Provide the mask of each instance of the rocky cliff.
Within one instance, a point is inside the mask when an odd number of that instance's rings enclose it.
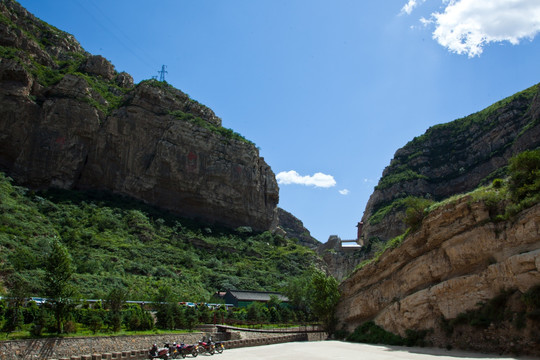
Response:
[[[221,120],[208,108],[191,99],[187,95],[165,83],[146,80],[135,86],[129,74],[117,72],[112,64],[102,57],[87,54],[73,37],[37,19],[13,0],[0,1],[0,168],[22,184],[34,188],[97,189],[127,195],[164,208],[181,215],[231,226],[250,226],[257,230],[273,229],[277,223],[278,186],[274,174],[253,144],[234,132],[221,126]]]
[[[411,196],[431,199],[438,201],[452,195],[469,191],[486,182],[505,175],[505,168],[510,157],[526,149],[533,149],[540,146],[540,98],[538,85],[526,90],[501,101],[479,112],[452,122],[435,126],[427,130],[425,134],[414,139],[396,152],[389,166],[385,169],[381,178],[367,204],[362,220],[364,224],[363,234],[366,241],[380,240],[386,241],[402,233],[405,229],[402,219],[404,209],[402,200]]]
[[[305,228],[301,220],[300,220],[290,213],[278,207],[278,224],[279,228],[283,230],[286,237],[291,238],[296,238],[301,246],[305,246],[312,249],[316,249],[321,243],[316,239],[312,237],[308,229]]]
[[[317,247],[316,252],[322,259],[326,265],[327,272],[339,281],[341,281],[349,276],[362,261],[366,259],[368,252],[365,247],[342,247],[341,240],[337,235],[331,235],[326,243],[321,244]]]
[[[350,330],[370,319],[388,331],[404,336],[407,330],[429,330],[426,341],[436,346],[452,346],[490,352],[507,352],[520,350],[526,353],[540,355],[540,343],[538,336],[539,317],[534,314],[539,311],[538,291],[531,296],[535,300],[527,304],[522,301],[523,295],[535,288],[540,290],[540,205],[534,206],[505,221],[494,221],[490,215],[491,208],[483,201],[476,201],[470,196],[465,196],[441,206],[427,215],[419,229],[406,237],[400,246],[386,251],[380,258],[357,271],[341,284],[342,298],[338,308],[338,319]],[[489,303],[493,308],[470,325],[461,325],[460,321],[472,316],[479,303]],[[504,317],[498,324],[492,317]],[[501,294],[507,294],[501,305]],[[535,302],[537,308],[526,308]]]

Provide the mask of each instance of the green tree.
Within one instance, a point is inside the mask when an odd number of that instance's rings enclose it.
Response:
[[[291,279],[288,283],[284,291],[288,298],[291,305],[295,311],[298,316],[298,320],[307,320],[310,316],[311,312],[310,303],[310,299],[312,292],[312,280],[310,272],[306,272],[300,277]]]
[[[190,306],[185,309],[185,319],[187,327],[190,330],[194,329],[197,324],[198,324],[198,320],[197,313],[195,308]]]
[[[311,305],[314,314],[322,323],[322,325],[326,332],[331,336],[335,330],[336,322],[335,314],[336,308],[340,298],[340,294],[337,280],[333,277],[327,275],[320,271],[316,271],[312,278],[312,282],[311,284],[313,291]]]
[[[108,293],[106,301],[106,305],[109,310],[109,314],[113,332],[118,332],[121,330],[122,320],[122,309],[126,302],[127,298],[127,292],[122,288],[114,288]]]
[[[174,306],[175,301],[174,296],[170,287],[166,286],[162,286],[158,289],[158,293],[154,300],[157,305],[157,310],[156,314],[157,322],[156,324],[158,328],[163,329],[175,329],[174,312]]]
[[[7,300],[7,307],[5,311],[5,322],[3,327],[3,331],[10,332],[21,328],[24,323],[23,308],[26,299],[29,295],[30,284],[28,280],[18,273],[12,273],[7,278],[5,282],[8,289]]]
[[[74,289],[71,283],[71,279],[73,274],[73,270],[71,257],[67,249],[56,237],[52,242],[50,253],[46,260],[46,267],[45,290],[46,295],[52,303],[56,322],[56,333],[63,333],[63,326],[72,305],[72,298],[74,295]]]
[[[197,310],[198,314],[199,322],[203,324],[208,324],[212,322],[213,318],[212,313],[206,304],[202,304],[198,306],[197,305]]]
[[[88,326],[91,331],[95,334],[103,327],[104,322],[101,316],[97,312],[92,312],[88,321]]]
[[[509,188],[512,195],[518,201],[532,195],[537,194],[540,190],[540,149],[525,151],[511,158],[509,162],[509,172],[510,176],[509,183]]]
[[[128,329],[132,331],[141,330],[151,330],[154,325],[154,321],[152,315],[140,305],[131,305],[126,312],[125,318],[126,324]]]
[[[267,303],[266,305],[268,309],[270,320],[270,322],[275,323],[277,323],[281,321],[280,307],[281,302],[277,296],[275,295],[270,295],[270,299]]]
[[[259,321],[261,317],[261,313],[260,308],[256,302],[254,302],[247,306],[247,320],[253,322],[257,322]]]

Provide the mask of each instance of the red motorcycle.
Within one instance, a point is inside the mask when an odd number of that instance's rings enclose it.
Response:
[[[149,358],[150,360],[155,359],[169,360],[169,347],[167,346],[164,348],[158,348],[156,344],[153,344],[153,347],[150,349],[149,354]]]
[[[205,342],[203,337],[203,340],[199,341],[199,353],[205,353],[205,352],[211,355],[214,355],[215,353],[215,347],[213,343],[211,341]]]
[[[189,354],[193,356],[194,357],[198,356],[199,352],[199,346],[197,345],[187,345],[183,343],[179,344],[176,344],[176,350],[175,354],[181,355],[183,359],[184,358]]]

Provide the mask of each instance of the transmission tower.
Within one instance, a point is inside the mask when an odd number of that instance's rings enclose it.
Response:
[[[162,67],[160,71],[158,71],[159,77],[159,81],[164,82],[165,80],[165,74],[166,74],[169,72],[164,69],[166,69],[166,65],[162,65]]]

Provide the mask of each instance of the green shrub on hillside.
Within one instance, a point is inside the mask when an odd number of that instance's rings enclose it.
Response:
[[[427,330],[416,331],[414,330],[407,330],[405,338],[387,331],[377,325],[372,321],[368,321],[357,327],[352,334],[347,337],[347,341],[371,344],[380,344],[400,346],[425,346],[424,339],[428,332]]]
[[[179,110],[175,110],[168,113],[173,116],[177,119],[184,121],[188,121],[192,123],[209,130],[222,136],[227,139],[240,141],[249,144],[254,145],[253,143],[238,133],[230,129],[219,126],[214,125],[205,120],[190,113],[184,112]]]
[[[540,149],[525,151],[510,159],[509,166],[509,173],[510,177],[509,184],[509,188],[515,200],[519,201],[531,196],[538,196],[540,189]]]
[[[10,268],[29,278],[42,278],[44,266],[42,259],[47,257],[48,239],[57,237],[69,251],[74,264],[73,284],[84,298],[104,298],[112,287],[129,287],[131,300],[152,300],[160,286],[169,286],[178,298],[187,301],[202,301],[209,298],[216,290],[230,288],[253,290],[280,291],[290,278],[298,277],[317,260],[313,250],[297,245],[294,241],[269,233],[246,233],[181,218],[129,198],[98,192],[84,192],[53,190],[37,193],[12,185],[9,179],[0,173],[0,259],[5,272]],[[31,292],[37,296],[45,291],[39,282],[33,281]]]

